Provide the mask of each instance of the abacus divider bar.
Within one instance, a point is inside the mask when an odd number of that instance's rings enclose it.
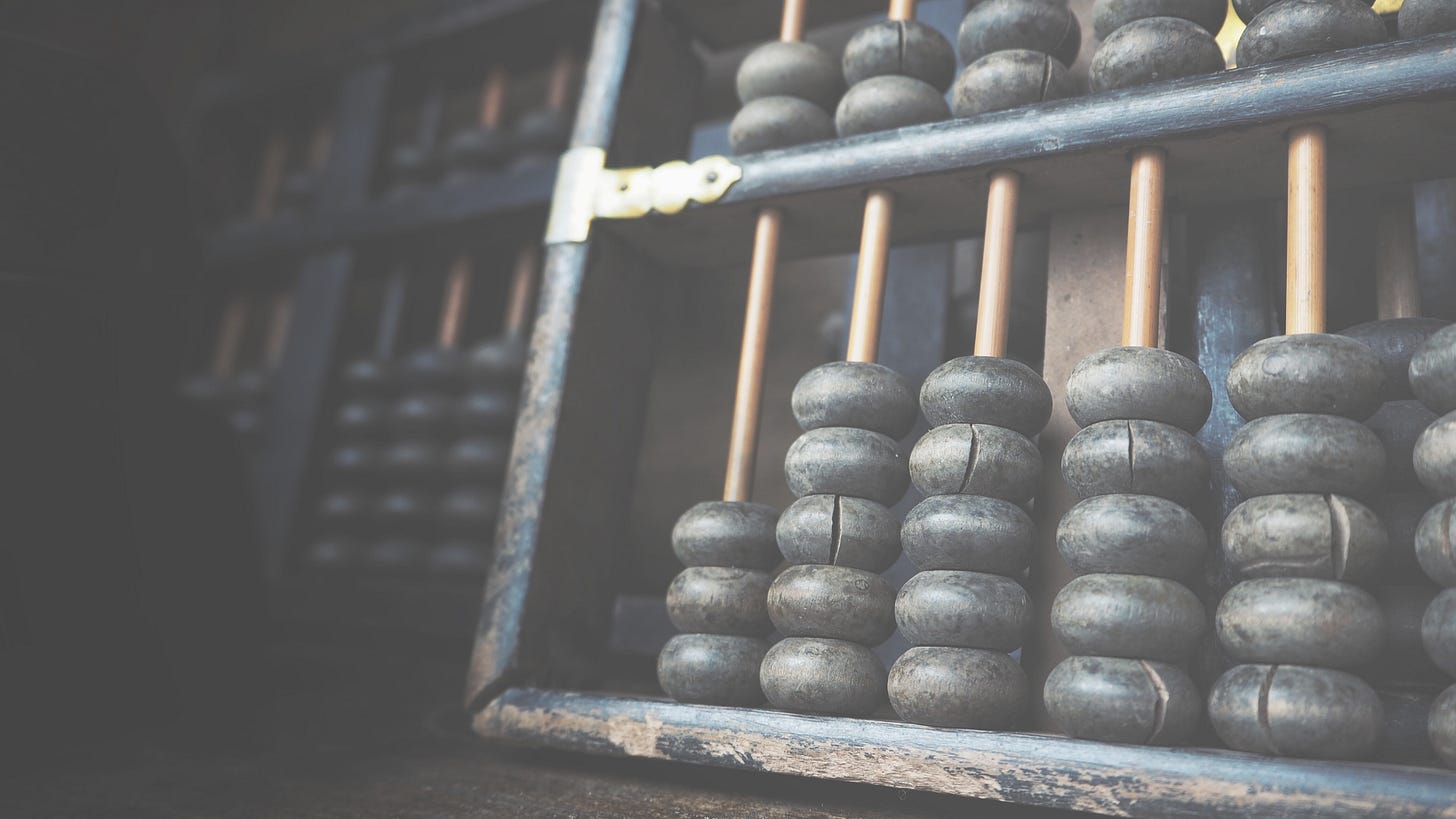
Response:
[[[503,113],[509,76],[504,66],[498,63],[489,68],[482,87],[479,122],[483,128],[494,129],[499,125]]]
[[[1382,201],[1376,227],[1376,270],[1377,314],[1380,319],[1406,318],[1419,316],[1422,310],[1417,265],[1414,202],[1413,193],[1408,189]]]
[[[983,239],[983,253],[975,337],[973,353],[978,356],[1003,357],[1007,354],[1013,266],[1020,182],[1017,172],[1004,170],[992,173],[988,191],[986,224]]]
[[[1327,139],[1325,127],[1318,125],[1306,125],[1290,130],[1288,161],[1288,226],[1286,288],[1286,334],[1321,333],[1325,331],[1326,280],[1326,235],[1327,213],[1326,170]]]
[[[723,493],[723,500],[731,502],[746,502],[751,499],[762,402],[763,377],[772,308],[772,301],[782,217],[780,209],[770,207],[760,211],[757,219],[745,312],[744,326]]]
[[[889,20],[906,21],[915,19],[916,13],[916,0],[890,0],[889,9],[887,16]]]
[[[849,330],[846,360],[853,362],[875,362],[877,355],[891,230],[893,221],[894,195],[887,190],[877,189],[869,192],[866,201]]]
[[[406,272],[402,269],[394,269],[388,275],[381,305],[378,333],[375,340],[375,356],[382,360],[391,358],[394,354],[397,343],[406,297],[407,283]]]
[[[1161,276],[1166,152],[1159,147],[1137,149],[1133,154],[1130,182],[1129,210],[1123,326],[1123,346],[1157,347],[1159,338],[1158,327]]]
[[[212,375],[219,379],[231,378],[235,368],[250,305],[246,296],[239,295],[232,298],[225,307],[219,323],[219,333],[212,364]]]
[[[784,42],[795,42],[802,39],[804,30],[807,5],[807,0],[784,0],[781,21],[780,40]]]
[[[541,247],[533,242],[523,245],[517,255],[503,323],[503,337],[512,340],[520,340],[525,336],[538,274],[541,264]]]
[[[462,252],[454,260],[447,276],[438,334],[438,346],[443,349],[454,349],[458,345],[459,337],[469,290],[472,261],[469,253]]]
[[[577,69],[577,56],[570,45],[563,45],[557,52],[549,72],[546,103],[549,110],[565,111],[570,101],[570,92]]]
[[[293,312],[293,296],[291,291],[283,290],[274,295],[271,307],[268,332],[265,349],[265,366],[270,371],[276,369],[282,356],[291,324]]]
[[[252,210],[253,219],[262,220],[270,218],[274,213],[282,178],[287,161],[288,143],[286,133],[280,128],[268,136],[261,159]]]

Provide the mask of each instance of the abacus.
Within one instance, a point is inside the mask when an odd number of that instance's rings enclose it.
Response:
[[[1451,584],[1440,505],[1398,550],[1380,511],[1418,475],[1435,497],[1450,497],[1445,420],[1380,404],[1403,399],[1398,372],[1437,415],[1453,405],[1433,396],[1450,380],[1450,335],[1414,315],[1453,316],[1409,236],[1427,206],[1383,207],[1359,237],[1332,234],[1326,199],[1381,201],[1456,170],[1440,134],[1456,123],[1456,36],[1429,6],[1408,0],[1395,21],[1355,0],[1235,3],[1247,24],[1230,71],[1214,36],[1225,24],[1225,3],[1003,0],[964,4],[747,2],[730,15],[689,2],[604,0],[548,222],[542,291],[465,700],[477,734],[506,743],[860,782],[1112,815],[1456,815],[1456,777],[1419,746],[1420,722],[1434,752],[1450,756],[1451,699],[1414,649],[1411,612],[1424,606],[1424,649],[1449,672],[1449,593],[1369,592],[1356,583],[1412,586],[1415,558],[1439,585]],[[747,274],[747,294],[731,423],[694,441],[729,441],[722,500],[676,506],[672,535],[634,543],[632,495],[663,489],[637,462],[652,435],[653,293],[683,279]],[[886,317],[914,283],[889,250],[971,236],[981,241],[975,341],[916,373],[885,355],[917,330]],[[796,380],[788,401],[763,403],[788,389],[773,352],[798,260],[856,252],[843,348]],[[742,103],[726,125],[730,156],[692,156],[683,130],[640,151],[642,99],[692,100],[704,74]],[[1047,233],[1045,309],[1025,318],[1010,307],[1025,230]],[[644,549],[673,554],[675,578],[646,593],[630,570]],[[1042,350],[1014,350],[1007,327],[1045,321]],[[1380,265],[1325,254],[1327,244],[1360,240]],[[765,452],[785,408],[801,433]],[[920,305],[929,326],[949,302],[943,289]],[[1252,241],[1282,209],[1285,240]],[[753,467],[783,457],[781,484]],[[1416,289],[1425,304],[1374,299]],[[1325,328],[1395,320],[1338,336]]]

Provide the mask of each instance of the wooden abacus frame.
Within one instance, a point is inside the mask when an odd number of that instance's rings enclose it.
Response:
[[[1456,774],[1442,769],[1268,758],[1228,751],[1117,746],[1038,734],[941,729],[879,720],[807,716],[767,710],[700,706],[589,690],[600,674],[615,591],[604,582],[626,537],[626,508],[643,421],[652,332],[641,319],[652,300],[652,272],[748,263],[755,218],[766,205],[785,212],[782,259],[854,251],[865,188],[889,189],[901,205],[892,240],[898,243],[963,237],[984,223],[988,171],[1013,170],[1022,180],[1019,220],[1030,224],[1061,211],[1113,206],[1125,214],[1129,151],[1153,143],[1169,152],[1168,200],[1183,208],[1283,197],[1287,130],[1315,120],[1330,128],[1332,185],[1375,187],[1456,175],[1448,134],[1456,132],[1456,35],[1444,35],[1038,106],[1034,111],[1014,111],[736,158],[743,176],[720,200],[675,214],[596,222],[589,240],[551,243],[505,497],[465,698],[476,731],[484,737],[532,746],[868,783],[1024,804],[1132,816],[1456,816]],[[696,92],[682,33],[662,15],[688,3],[603,0],[572,147],[606,149],[610,167],[642,161],[640,105],[649,100],[653,118]],[[1217,288],[1234,289],[1232,280],[1207,287],[1198,318],[1226,358],[1271,331],[1263,305],[1216,305],[1227,314],[1212,317]],[[684,135],[657,132],[654,147],[684,151]],[[1215,414],[1204,435],[1225,439],[1234,421]],[[598,366],[603,349],[612,349],[612,367]],[[773,3],[762,3],[762,20],[774,21]],[[1124,236],[1117,236],[1119,282]]]

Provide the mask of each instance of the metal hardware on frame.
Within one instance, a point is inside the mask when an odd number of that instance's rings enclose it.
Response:
[[[735,183],[742,178],[742,170],[724,156],[708,156],[691,163],[678,160],[655,167],[611,169],[605,167],[605,151],[599,148],[579,147],[568,150],[560,160],[546,235],[546,243],[585,241],[589,236],[592,222],[597,218],[625,219],[638,218],[653,212],[675,214],[685,209],[690,201],[705,204],[715,202]]]

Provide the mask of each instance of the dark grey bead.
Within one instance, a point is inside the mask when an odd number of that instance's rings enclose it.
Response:
[[[956,117],[964,118],[992,112],[1012,109],[1041,102],[1072,97],[1078,93],[1078,85],[1068,69],[1055,59],[1043,53],[1029,50],[998,51],[984,56],[962,70],[955,82],[951,95],[951,109]]]
[[[510,453],[510,441],[501,437],[469,437],[459,439],[450,447],[445,456],[445,465],[453,478],[462,482],[487,482],[500,481],[504,476]]]
[[[964,570],[1011,576],[1020,574],[1029,564],[1036,539],[1036,528],[1027,512],[1017,505],[1006,500],[972,495],[943,495],[926,498],[908,513],[901,529],[901,540],[906,555],[919,570]]]
[[[465,356],[460,350],[443,348],[430,348],[415,351],[405,358],[397,368],[398,377],[405,389],[428,390],[448,390],[457,387],[461,381],[465,365]]]
[[[1385,454],[1379,439],[1361,423],[1340,416],[1313,414],[1286,414],[1260,418],[1240,428],[1231,439],[1225,451],[1224,464],[1229,480],[1245,496],[1288,493],[1329,493],[1361,497],[1375,489],[1384,472]]]
[[[437,497],[425,492],[402,488],[389,491],[380,496],[376,500],[372,515],[380,528],[392,533],[409,532],[428,525],[438,503]]]
[[[964,494],[994,497],[1018,503],[1029,501],[1036,492],[1041,472],[1042,458],[1035,444],[1022,434],[1002,427],[980,424],[948,424],[933,428],[916,443],[909,460],[910,475],[917,489],[927,495]]]
[[[1414,539],[1415,553],[1420,566],[1427,576],[1442,586],[1448,588],[1456,587],[1456,541],[1452,518],[1456,516],[1456,498],[1448,498],[1431,507],[1421,518]]]
[[[340,536],[326,536],[310,543],[304,551],[303,560],[306,566],[312,569],[333,571],[354,568],[361,562],[364,545],[352,537]]]
[[[759,682],[759,668],[769,647],[765,640],[751,637],[701,634],[679,634],[670,639],[659,654],[657,668],[658,683],[667,695],[678,701],[703,704],[748,707],[761,705],[764,699]]]
[[[1186,672],[1177,666],[1159,662],[1112,657],[1074,656],[1061,661],[1049,674],[1044,687],[1044,703],[1053,720],[1068,736],[1096,741],[1152,745],[1172,745],[1186,742],[1196,729],[1203,711],[1202,696]]]
[[[543,154],[552,155],[564,149],[569,143],[573,121],[569,112],[548,107],[537,107],[522,114],[513,127],[512,138],[520,153],[526,156]]]
[[[370,543],[365,547],[361,561],[364,567],[372,571],[396,573],[421,571],[425,566],[428,550],[424,543],[409,537],[389,537]]]
[[[1265,495],[1248,499],[1235,508],[1223,522],[1222,541],[1227,563],[1244,577],[1301,577],[1334,580],[1359,581],[1372,577],[1381,569],[1388,544],[1386,531],[1376,514],[1359,502],[1344,496],[1303,493]]]
[[[1231,403],[1243,417],[1250,420],[1278,414],[1313,413],[1344,416],[1358,421],[1369,417],[1380,406],[1384,374],[1380,361],[1368,347],[1352,338],[1328,334],[1298,334],[1268,338],[1255,343],[1238,356],[1231,365],[1227,381]]]
[[[482,433],[511,432],[520,397],[512,390],[494,389],[475,389],[467,393],[455,407],[454,418],[457,428],[467,434]]]
[[[1444,32],[1456,31],[1456,5],[1447,0],[1404,0],[1398,11],[1397,18],[1400,38],[1408,39]]]
[[[403,439],[389,446],[383,452],[381,458],[381,472],[391,480],[408,484],[414,484],[434,482],[444,477],[445,450],[430,439]]]
[[[1431,745],[1440,759],[1449,767],[1456,768],[1456,685],[1445,689],[1432,703],[1428,724],[1428,731]]]
[[[958,32],[957,43],[960,56],[964,62],[971,63],[993,52],[1016,49],[1042,52],[1055,58],[1065,66],[1070,66],[1076,59],[1081,43],[1081,30],[1075,15],[1063,4],[1022,0],[987,0],[975,6],[964,18]]]
[[[1019,648],[1031,624],[1031,601],[1024,588],[1014,580],[998,575],[959,571],[930,571],[917,573],[906,582],[895,599],[894,616],[902,636],[913,645],[931,645],[986,649],[1008,653]]]
[[[491,549],[488,541],[471,538],[452,538],[430,548],[427,558],[427,567],[430,572],[441,575],[484,575],[490,566]]]
[[[1439,497],[1456,496],[1456,410],[1436,420],[1420,434],[1413,449],[1412,461],[1415,473],[1424,487]]]
[[[775,707],[786,710],[846,716],[866,716],[873,712],[885,698],[886,674],[883,664],[870,649],[857,643],[821,638],[784,638],[768,650],[760,669],[760,681],[764,694]]]
[[[1062,476],[1079,498],[1108,494],[1144,494],[1167,498],[1188,507],[1207,494],[1209,487],[1209,467],[1207,457],[1197,439],[1180,428],[1159,422],[1110,420],[1092,424],[1072,437],[1062,455]]]
[[[888,75],[868,79],[850,87],[841,100],[834,114],[834,126],[839,137],[846,137],[889,130],[948,119],[950,111],[941,92],[922,81],[911,77]]]
[[[1448,674],[1456,677],[1456,589],[1449,588],[1440,592],[1428,606],[1423,617],[1421,628],[1422,642],[1429,657]]]
[[[1408,371],[1409,380],[1415,396],[1436,413],[1445,414],[1456,410],[1456,324],[1434,333],[1413,354]]]
[[[1417,441],[1430,425],[1437,421],[1437,416],[1418,401],[1412,400],[1388,401],[1364,422],[1381,441],[1386,453],[1386,469],[1384,485],[1390,488],[1415,486],[1418,482],[1413,458]],[[1456,448],[1445,453],[1451,458],[1456,458]]]
[[[1413,356],[1428,338],[1450,323],[1438,319],[1414,317],[1378,320],[1353,326],[1340,333],[1365,343],[1381,363],[1385,376],[1381,399],[1385,401],[1405,400],[1415,397],[1410,385],[1409,368]]]
[[[398,436],[437,436],[448,432],[454,416],[455,401],[442,393],[414,393],[401,398],[390,408],[390,425]]]
[[[915,78],[927,84],[941,94],[949,87],[955,71],[956,58],[949,42],[933,27],[915,20],[903,21],[883,20],[858,31],[846,45],[842,62],[844,79],[850,87],[872,78],[893,75]]]
[[[839,64],[823,49],[811,43],[772,41],[758,46],[740,64],[736,77],[736,90],[741,103],[746,104],[758,99],[775,96],[797,97],[808,101],[825,110],[834,109],[843,90],[843,80]]]
[[[1211,35],[1216,35],[1222,28],[1226,18],[1228,6],[1226,0],[1097,0],[1093,12],[1095,37],[1105,41],[1114,31],[1135,21],[1150,18],[1178,18],[1195,23]]]
[[[887,687],[891,705],[901,720],[940,727],[1003,730],[1013,727],[1027,706],[1029,684],[1025,673],[1012,657],[1000,652],[941,646],[917,646],[909,649],[896,660],[889,673]]]
[[[335,490],[327,493],[320,499],[315,516],[322,528],[332,531],[364,533],[368,531],[373,507],[373,498],[366,494],[345,490]]]
[[[1065,648],[1072,654],[1179,662],[1196,648],[1205,626],[1205,609],[1195,594],[1177,581],[1143,575],[1093,574],[1075,578],[1060,590],[1052,604],[1050,618],[1052,629]]]
[[[464,365],[465,373],[470,383],[477,385],[492,385],[502,383],[513,383],[519,380],[525,368],[528,356],[528,340],[523,338],[499,338],[480,343],[470,350]]]
[[[900,555],[900,522],[894,512],[880,504],[866,499],[834,495],[808,495],[792,503],[779,518],[776,533],[779,551],[790,564],[823,564],[841,566],[879,573],[893,565]]]
[[[502,163],[514,147],[509,133],[495,128],[472,127],[454,134],[449,140],[445,149],[445,159],[450,167],[450,176],[454,178],[465,174],[476,173]]]
[[[779,96],[759,98],[741,108],[731,121],[728,134],[731,149],[734,154],[739,155],[834,139],[836,135],[834,120],[827,111],[810,102],[796,97]]]
[[[1099,351],[1078,362],[1068,380],[1066,399],[1069,414],[1083,428],[1102,421],[1127,419],[1159,422],[1196,433],[1207,419],[1212,403],[1211,388],[1205,375],[1196,363],[1176,353],[1158,348],[1142,347],[1119,347]]]
[[[850,641],[871,646],[884,642],[894,631],[894,590],[881,575],[847,567],[809,564],[789,567],[779,574],[767,591],[767,610],[774,627],[786,637],[819,637]]]
[[[806,373],[797,383],[792,393],[791,404],[795,418],[803,430],[825,427],[850,427],[872,430],[896,439],[906,437],[918,417],[914,390],[904,378],[890,368],[874,363],[839,361],[821,365]]]
[[[825,427],[805,432],[790,446],[785,459],[785,475],[790,490],[798,497],[814,494],[834,494],[866,498],[887,506],[896,504],[908,489],[909,477],[906,461],[894,440],[879,433],[859,429],[840,427]]]
[[[341,438],[374,438],[385,431],[388,419],[387,409],[381,401],[367,399],[360,399],[347,402],[341,406],[337,414],[336,427]]]
[[[462,486],[450,490],[439,503],[437,515],[441,524],[447,531],[464,536],[488,538],[493,534],[500,506],[500,494],[496,488],[478,486]]]
[[[1388,35],[1381,17],[1359,0],[1280,0],[1255,16],[1241,35],[1237,48],[1237,65],[1248,66],[1385,42]]]
[[[1220,738],[1232,749],[1264,754],[1329,759],[1363,759],[1372,753],[1385,720],[1379,697],[1363,679],[1348,672],[1294,665],[1238,665],[1224,673],[1213,685],[1209,699],[1209,718]]]
[[[354,394],[365,395],[377,395],[387,391],[393,380],[393,362],[373,359],[358,359],[347,364],[342,375],[342,380],[349,391]]]
[[[1003,358],[982,356],[967,356],[948,360],[930,373],[920,389],[920,407],[932,427],[954,423],[985,424],[1008,428],[1029,437],[1040,433],[1050,417],[1052,406],[1050,390],[1039,374],[1021,362]]]
[[[1423,581],[1428,578],[1417,559],[1416,540],[1420,522],[1435,503],[1435,499],[1422,489],[1380,493],[1368,504],[1387,532],[1387,544],[1380,574],[1382,580],[1397,583]],[[1456,568],[1453,568],[1453,584],[1456,584]]]
[[[1381,686],[1376,692],[1381,702],[1385,720],[1375,756],[1379,761],[1412,764],[1427,763],[1435,758],[1428,731],[1431,708],[1438,692],[1427,687],[1413,688],[1394,688]]]
[[[1103,41],[1095,53],[1089,69],[1089,90],[1095,93],[1187,77],[1216,73],[1225,68],[1224,56],[1212,34],[1195,22],[1172,17],[1155,17],[1133,21],[1119,28]]]
[[[1179,580],[1192,576],[1200,567],[1207,547],[1207,536],[1200,522],[1189,510],[1169,500],[1147,495],[1111,494],[1084,499],[1065,514],[1058,527],[1056,539],[1058,550],[1070,568],[1077,574],[1100,573],[1143,574]]]
[[[774,578],[769,572],[763,571],[712,566],[697,566],[684,569],[674,579],[666,592],[666,604],[670,621],[680,632],[740,635],[761,637],[768,634],[771,629],[765,597]]]
[[[763,504],[741,502],[709,501],[699,503],[685,511],[677,520],[671,534],[672,548],[679,561],[686,566],[719,566],[766,570],[778,566],[780,557],[775,538],[775,528],[778,514],[774,508]]]
[[[1306,578],[1276,577],[1245,580],[1230,589],[1219,603],[1215,617],[1215,631],[1224,650],[1236,661],[1250,663],[1288,663],[1337,668],[1352,668],[1373,660],[1379,653],[1386,625],[1378,602],[1368,591],[1344,582]]]
[[[1373,682],[1403,683],[1444,682],[1446,678],[1427,655],[1422,642],[1422,619],[1439,590],[1429,585],[1379,585],[1370,590],[1379,605],[1385,626],[1378,656],[1367,668],[1361,670],[1362,676]]]
[[[372,481],[380,477],[381,451],[376,445],[364,443],[345,444],[333,450],[329,457],[329,468],[342,479],[352,483],[364,483]]]

